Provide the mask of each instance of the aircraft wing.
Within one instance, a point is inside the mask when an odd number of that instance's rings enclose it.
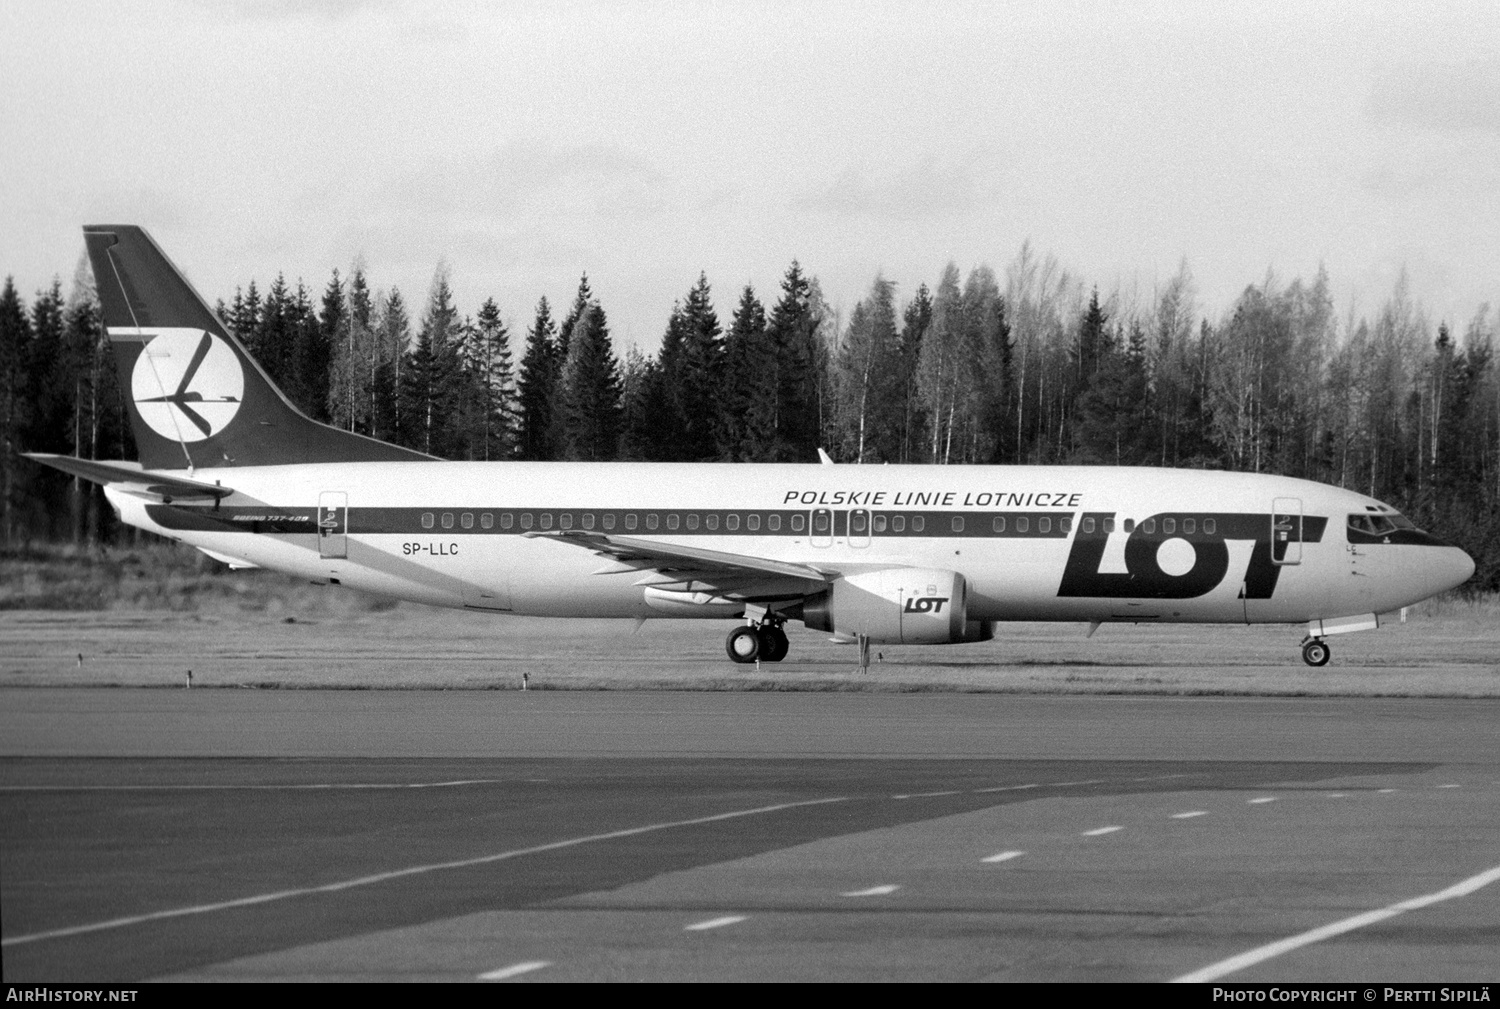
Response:
[[[43,453],[25,453],[27,458],[70,474],[104,485],[122,485],[127,489],[158,496],[169,502],[174,499],[212,498],[221,499],[235,493],[231,488],[188,479],[184,477],[145,470],[137,463],[123,461],[93,460]]]
[[[619,562],[618,571],[640,570],[654,572],[661,576],[649,582],[657,588],[696,591],[712,588],[718,595],[739,599],[758,600],[798,597],[820,591],[839,576],[839,572],[764,558],[622,536],[579,530],[526,533],[527,538],[543,538],[581,547]]]

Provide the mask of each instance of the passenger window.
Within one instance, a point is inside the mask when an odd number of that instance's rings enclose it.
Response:
[[[726,529],[731,532],[738,531],[740,524],[740,517],[736,514],[731,514],[726,517]]]
[[[493,515],[490,513],[483,513],[480,518],[480,525],[482,529],[488,530],[493,527]]]
[[[595,516],[591,513],[585,513],[582,517],[581,521],[582,527],[586,530],[592,530],[595,526]]]
[[[638,516],[634,513],[630,513],[625,516],[625,527],[627,531],[635,531],[638,527]]]
[[[672,513],[667,516],[667,530],[675,531],[679,528],[680,522],[679,514]]]
[[[965,524],[964,517],[962,516],[953,516],[951,523],[952,532],[959,533],[963,532]]]
[[[463,513],[460,520],[462,528],[467,529],[472,529],[474,521],[472,513]]]
[[[830,532],[830,514],[826,511],[820,510],[813,513],[813,530],[815,534],[826,535]]]
[[[781,517],[775,513],[767,517],[767,523],[768,531],[779,531],[781,527]]]
[[[452,513],[442,513],[441,525],[444,530],[453,528],[454,522],[454,517]]]
[[[793,532],[803,532],[806,526],[806,516],[801,513],[795,513],[790,520],[790,526]]]
[[[887,530],[887,518],[883,515],[876,515],[873,519],[873,529],[876,534],[883,533]]]
[[[1175,519],[1168,518],[1163,520],[1163,533],[1169,535],[1174,534],[1176,530],[1176,523]]]
[[[539,517],[539,525],[541,529],[546,530],[550,529],[552,527],[553,517],[551,513],[541,513]]]
[[[651,513],[646,515],[646,529],[649,531],[654,531],[658,529],[659,525],[659,517],[656,513]]]
[[[1126,533],[1132,533],[1135,527],[1135,523],[1133,519],[1125,519],[1123,525],[1123,531]]]
[[[529,513],[522,513],[520,520],[520,525],[523,530],[530,530],[533,525],[533,516]]]
[[[1095,518],[1088,517],[1083,520],[1082,527],[1082,531],[1086,534],[1091,534],[1095,532],[1096,526]]]
[[[421,524],[424,529],[432,529],[434,526],[434,513],[423,513],[421,519]]]
[[[1051,532],[1051,521],[1050,517],[1043,517],[1039,519],[1039,532],[1045,534]]]
[[[924,531],[925,525],[925,518],[919,515],[912,517],[912,528],[913,532],[920,532]]]
[[[602,516],[602,526],[605,531],[611,531],[615,528],[616,522],[616,517],[612,514],[606,514]]]
[[[559,522],[560,528],[565,530],[572,528],[572,517],[570,513],[563,513],[560,517]]]
[[[716,531],[719,527],[719,517],[715,514],[710,514],[705,517],[705,524],[708,531]]]
[[[1214,535],[1216,531],[1216,522],[1213,518],[1204,519],[1203,527],[1204,533],[1208,535]]]
[[[746,519],[747,531],[759,531],[760,527],[760,518],[758,514],[749,514]]]
[[[1017,531],[1021,533],[1025,533],[1029,532],[1029,519],[1023,516],[1017,518],[1016,525]]]
[[[850,513],[850,522],[851,532],[862,534],[866,532],[868,521],[867,513],[858,510]]]
[[[1142,523],[1142,529],[1146,534],[1150,535],[1155,533],[1155,519],[1148,519]]]
[[[892,531],[899,533],[904,532],[906,521],[904,516],[899,515],[891,517]]]
[[[1064,534],[1071,533],[1073,525],[1073,521],[1071,517],[1065,517],[1061,519],[1060,529]]]
[[[1005,533],[1007,526],[1007,519],[1003,516],[995,516],[992,521],[992,527],[994,532],[999,533]]]
[[[1112,534],[1115,530],[1115,522],[1113,518],[1107,518],[1103,520],[1103,531],[1107,534]]]
[[[1190,517],[1183,520],[1183,530],[1185,535],[1191,535],[1195,533],[1196,529],[1196,521]]]
[[[508,530],[512,528],[514,524],[514,516],[510,513],[503,513],[501,516],[501,528]]]
[[[686,516],[686,528],[689,530],[696,530],[699,528],[700,518],[697,514],[690,514]]]

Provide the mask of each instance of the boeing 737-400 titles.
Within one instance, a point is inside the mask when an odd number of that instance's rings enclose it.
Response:
[[[989,640],[1004,621],[1266,623],[1303,625],[1302,658],[1315,667],[1329,661],[1328,635],[1377,627],[1379,616],[1465,583],[1475,568],[1467,553],[1419,529],[1387,504],[1352,491],[1268,474],[1077,466],[878,466],[775,464],[448,462],[315,422],[294,408],[149,237],[137,226],[89,226],[84,231],[103,316],[133,424],[140,462],[32,455],[38,461],[99,483],[124,522],[192,546],[234,567],[260,567],[430,605],[555,617],[688,617],[736,619],[725,648],[736,663],[785,658],[788,619],[859,643],[943,644]]]

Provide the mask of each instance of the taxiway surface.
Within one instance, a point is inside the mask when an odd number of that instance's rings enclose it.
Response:
[[[746,694],[9,689],[0,692],[0,924],[5,980],[274,979],[434,980],[753,979],[1495,981],[1500,968],[1500,701],[1437,700]]]

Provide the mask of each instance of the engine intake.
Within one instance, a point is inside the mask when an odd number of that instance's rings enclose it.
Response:
[[[850,575],[836,580],[824,591],[803,601],[802,618],[807,627],[844,635],[866,635],[872,642],[936,644],[988,640],[994,635],[988,622],[967,619],[966,580],[958,572],[936,569],[892,568]]]

